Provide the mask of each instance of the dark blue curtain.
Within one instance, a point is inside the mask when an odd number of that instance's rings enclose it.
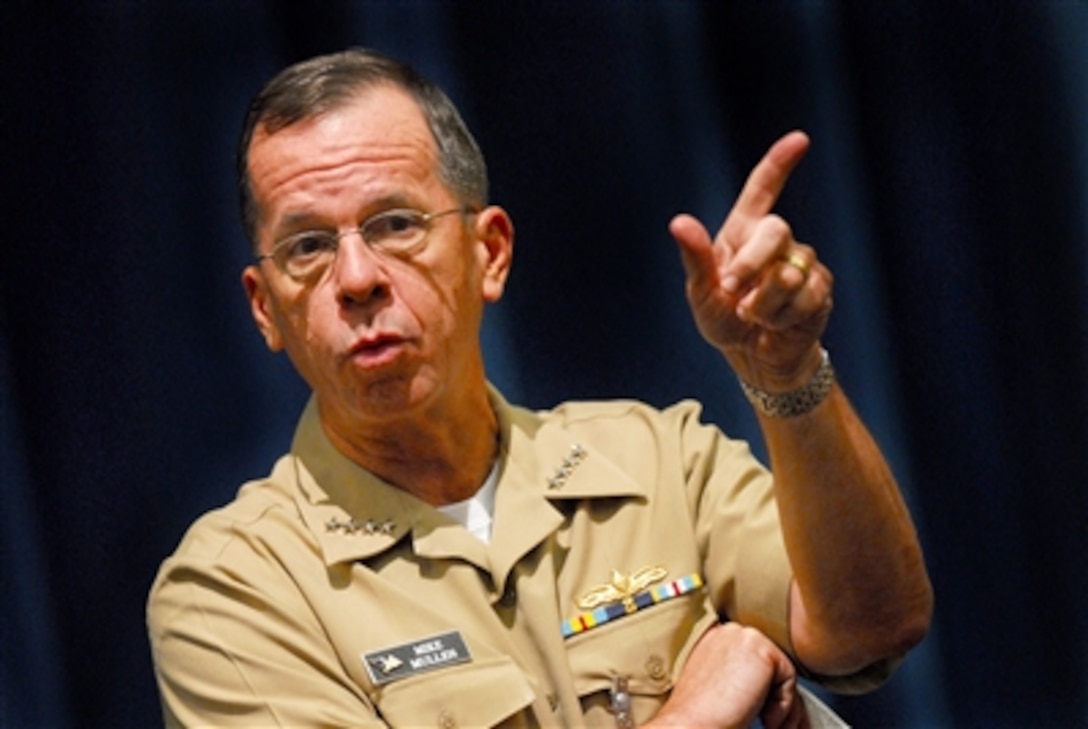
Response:
[[[306,391],[283,359],[267,355],[251,323],[237,278],[247,254],[235,217],[232,158],[243,105],[261,83],[289,61],[354,44],[370,45],[410,61],[450,90],[481,140],[493,171],[495,200],[511,210],[518,228],[516,264],[507,298],[491,311],[484,336],[494,379],[512,399],[537,407],[572,397],[634,396],[661,405],[688,396],[704,401],[707,417],[738,437],[758,436],[728,370],[699,339],[688,315],[668,218],[685,209],[717,226],[751,165],[780,133],[800,126],[815,144],[782,199],[781,211],[836,271],[836,312],[826,341],[846,386],[894,463],[920,527],[937,592],[936,628],[887,687],[867,697],[834,702],[856,727],[1083,726],[1088,722],[1088,500],[1085,495],[1088,442],[1088,5],[1069,2],[504,2],[209,2],[4,3],[0,8],[2,211],[0,254],[0,565],[0,727],[153,726],[160,720],[144,629],[144,598],[155,571],[196,515],[229,499],[241,481],[263,474],[286,445]]]

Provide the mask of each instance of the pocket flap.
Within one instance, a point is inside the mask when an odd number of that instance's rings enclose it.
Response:
[[[568,639],[568,655],[577,691],[582,696],[609,688],[615,676],[627,676],[630,691],[635,694],[656,695],[669,690],[690,647],[689,639],[700,634],[718,618],[708,606],[702,592],[696,592],[636,612]]]
[[[501,656],[483,659],[399,680],[384,687],[378,702],[379,711],[391,726],[417,727],[430,726],[495,726],[517,712],[530,706],[535,696],[527,680],[511,659]]]

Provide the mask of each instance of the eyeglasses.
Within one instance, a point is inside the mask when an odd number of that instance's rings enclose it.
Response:
[[[270,259],[289,276],[296,279],[306,279],[324,271],[334,260],[342,237],[358,232],[365,243],[376,253],[403,258],[409,257],[420,250],[435,220],[455,213],[468,214],[477,212],[473,207],[464,205],[459,207],[431,213],[406,208],[388,210],[368,218],[355,230],[340,232],[329,230],[308,230],[291,235],[275,243],[269,253],[257,256],[258,261]]]

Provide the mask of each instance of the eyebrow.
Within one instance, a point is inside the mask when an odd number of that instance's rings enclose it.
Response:
[[[294,233],[309,230],[328,230],[335,229],[335,225],[321,225],[322,216],[309,211],[286,212],[279,220],[272,230],[273,238],[277,240]],[[371,217],[388,210],[403,208],[415,208],[415,204],[409,201],[408,197],[401,193],[393,193],[367,202],[360,206],[359,224]],[[363,215],[362,210],[368,211]]]
[[[316,224],[320,216],[310,213],[288,213],[280,218],[275,227],[276,231],[311,227]]]

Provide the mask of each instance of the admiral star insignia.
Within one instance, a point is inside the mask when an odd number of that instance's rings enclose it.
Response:
[[[393,536],[396,526],[392,520],[379,521],[371,519],[361,520],[353,518],[344,520],[334,516],[327,521],[325,526],[328,532],[342,532],[346,535],[364,534],[370,536],[376,535]]]
[[[565,457],[552,476],[547,479],[548,489],[557,489],[562,487],[578,465],[587,457],[588,453],[582,445],[576,443],[571,446],[569,455]]]

